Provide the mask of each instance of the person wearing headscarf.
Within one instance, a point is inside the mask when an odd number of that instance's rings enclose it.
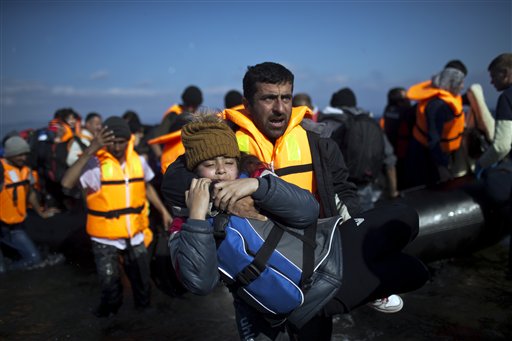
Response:
[[[406,163],[408,172],[407,176],[407,187],[427,184],[431,184],[450,179],[452,175],[450,171],[455,154],[460,149],[465,125],[465,117],[461,92],[464,87],[464,80],[467,73],[466,69],[450,64],[429,80],[412,86],[407,90],[407,97],[411,100],[417,102],[416,119],[412,133],[413,137],[409,146]]]

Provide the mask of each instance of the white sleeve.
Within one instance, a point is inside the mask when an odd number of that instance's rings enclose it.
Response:
[[[492,144],[485,152],[480,158],[479,163],[482,168],[486,168],[496,162],[500,161],[510,153],[512,142],[512,121],[508,120],[496,120],[494,139]]]
[[[146,160],[143,156],[139,155],[139,157],[141,161],[142,167],[143,169],[145,182],[149,182],[153,179],[155,175],[153,171],[149,165]]]
[[[82,171],[80,178],[80,183],[83,189],[89,193],[93,192],[97,192],[101,187],[101,172],[98,159],[95,157],[90,159]]]
[[[77,160],[82,151],[79,145],[76,141],[73,141],[69,149],[66,161],[67,165],[70,166],[74,164]]]

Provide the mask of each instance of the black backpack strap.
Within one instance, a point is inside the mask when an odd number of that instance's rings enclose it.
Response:
[[[312,225],[304,230],[304,235],[300,234],[285,226],[277,222],[274,223],[281,229],[299,239],[303,242],[303,259],[301,281],[301,288],[305,291],[309,290],[311,286],[312,282],[311,277],[314,271],[314,251],[316,247],[316,239],[315,239],[317,228],[317,220]]]
[[[82,140],[79,136],[75,135],[73,135],[73,139],[79,146],[82,152],[87,148],[87,146]]]
[[[265,270],[267,261],[270,257],[277,246],[281,238],[285,231],[277,226],[279,225],[274,225],[274,226],[262,245],[255,255],[253,261],[247,266],[236,276],[235,280],[237,285],[245,286],[249,284],[253,281],[260,276],[261,272]]]
[[[213,233],[217,248],[220,244],[223,241],[226,235],[225,229],[229,222],[229,215],[224,213],[218,213],[213,219],[213,225],[214,229]]]
[[[313,225],[306,229],[304,235],[302,235],[275,221],[274,226],[261,247],[256,254],[253,261],[239,273],[235,279],[237,284],[245,286],[253,281],[265,270],[267,261],[275,250],[285,231],[300,239],[303,243],[303,262],[301,280],[301,288],[306,292],[311,286],[311,277],[314,271],[314,251],[316,247],[315,237],[317,226],[316,220]]]
[[[317,221],[315,221],[312,226],[308,227],[304,232],[304,238],[310,242],[304,242],[303,247],[303,266],[301,280],[301,287],[304,291],[308,291],[311,287],[312,283],[312,279],[311,277],[314,271],[314,251],[316,247],[315,237],[317,229]]]

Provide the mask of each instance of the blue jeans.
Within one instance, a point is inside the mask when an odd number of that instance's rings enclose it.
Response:
[[[9,225],[0,222],[1,226],[0,243],[4,244],[9,247],[17,251],[20,255],[20,259],[14,261],[9,265],[8,270],[15,270],[24,269],[28,267],[39,263],[42,261],[41,256],[39,251],[24,229],[24,223]],[[3,256],[0,256],[0,262],[3,262]]]

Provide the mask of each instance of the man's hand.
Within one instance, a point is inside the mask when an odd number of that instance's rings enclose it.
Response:
[[[60,213],[60,211],[59,209],[54,207],[51,207],[46,210],[39,212],[38,212],[40,216],[44,219],[50,218],[51,217],[55,215],[56,213]]]
[[[164,229],[167,230],[171,227],[173,219],[169,212],[166,210],[164,210],[164,211],[161,216],[162,216],[162,221]]]
[[[107,127],[102,127],[100,131],[95,135],[89,147],[90,151],[94,154],[99,150],[104,147],[108,145],[112,144],[115,137],[112,130],[111,130]]]
[[[229,212],[233,212],[233,208],[236,202],[240,199],[251,195],[258,189],[259,183],[256,178],[246,178],[229,181],[222,181],[214,184],[213,195],[214,202],[214,206],[222,210]]]
[[[233,204],[228,212],[231,214],[236,215],[240,217],[246,218],[250,218],[262,221],[266,221],[268,217],[261,215],[254,205],[254,200],[249,195],[245,197],[238,200]]]

